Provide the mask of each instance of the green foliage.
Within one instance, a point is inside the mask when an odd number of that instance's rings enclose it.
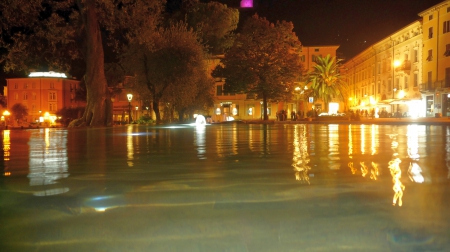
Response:
[[[11,114],[15,119],[18,122],[22,121],[27,115],[28,117],[28,110],[24,105],[20,103],[17,103],[13,105],[10,110],[11,110]]]
[[[310,85],[310,89],[316,99],[322,99],[327,105],[334,98],[344,100],[344,96],[347,91],[347,86],[339,72],[340,61],[333,57],[329,55],[323,57],[317,57],[316,64],[313,71],[307,74],[307,80]]]
[[[154,119],[153,121],[150,116],[146,115],[142,115],[136,122],[138,124],[149,124],[154,123]]]
[[[275,24],[271,23],[266,19],[255,15],[245,21],[242,31],[239,35],[230,49],[221,61],[222,65],[218,66],[213,72],[213,76],[226,78],[225,89],[229,92],[237,92],[254,93],[263,99],[265,108],[268,99],[274,100],[285,99],[286,95],[290,94],[295,82],[302,73],[302,67],[299,56],[298,51],[301,45],[293,30],[293,23],[282,21]],[[267,119],[266,108],[264,118]]]
[[[235,38],[234,32],[237,28],[239,20],[239,13],[238,9],[230,8],[226,5],[221,3],[212,1],[207,3],[202,3],[197,0],[192,1],[183,1],[183,8],[179,11],[173,14],[171,18],[178,21],[186,21],[188,27],[193,29],[198,35],[203,43],[206,44],[211,54],[223,54],[227,49],[231,47]]]
[[[153,104],[157,122],[161,120],[158,106],[159,102],[170,105],[169,111],[177,110],[178,111],[185,110],[189,107],[199,102],[196,98],[201,91],[205,96],[211,94],[203,90],[214,88],[214,83],[208,79],[205,62],[205,56],[204,47],[199,43],[196,33],[189,29],[182,23],[178,23],[166,29],[160,28],[151,46],[133,44],[126,53],[123,58],[123,65],[127,67],[128,73],[137,77],[137,89],[141,86],[147,87],[152,96]]]

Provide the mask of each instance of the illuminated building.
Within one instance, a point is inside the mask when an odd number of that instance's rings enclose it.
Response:
[[[52,72],[31,72],[28,78],[14,78],[6,79],[7,84],[4,88],[4,92],[7,102],[7,109],[10,110],[13,105],[19,103],[25,106],[28,110],[28,116],[23,120],[26,122],[37,122],[46,112],[51,115],[55,115],[56,111],[65,107],[68,108],[84,107],[86,102],[77,101],[75,98],[76,92],[79,88],[80,81],[67,78],[64,74]]]
[[[377,42],[343,64],[347,81],[350,91],[350,109],[373,109],[381,115],[390,116],[399,111],[402,115],[414,117],[432,117],[443,114],[450,115],[450,103],[448,103],[450,92],[450,1],[445,1],[418,14],[422,19],[415,21]]]
[[[263,105],[260,99],[253,94],[237,93],[226,93],[224,90],[225,79],[221,78],[215,78],[216,86],[214,106],[210,111],[210,114],[215,122],[225,121],[231,117],[237,120],[244,120],[261,119],[263,113],[262,109]],[[297,95],[290,101],[268,102],[267,107],[267,113],[270,120],[276,119],[276,112],[283,110],[287,111],[288,118],[292,110],[296,112],[302,110],[305,112],[311,109],[313,106],[322,108],[324,106],[323,102],[319,101],[312,103],[307,102],[308,97],[303,97],[301,93]],[[301,50],[299,54],[304,68],[304,73],[310,70],[312,70],[315,64],[315,59],[319,56],[324,57],[329,54],[332,57],[336,57],[336,52],[339,47],[338,45],[328,45],[318,46],[302,46]],[[207,60],[211,71],[220,63],[220,59],[223,58],[223,55],[217,55]],[[299,82],[297,86],[306,87],[305,83]]]

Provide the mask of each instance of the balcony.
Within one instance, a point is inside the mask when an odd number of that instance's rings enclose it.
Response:
[[[400,71],[409,72],[411,69],[411,62],[410,60],[406,60],[402,62],[399,66],[395,68],[396,71]]]

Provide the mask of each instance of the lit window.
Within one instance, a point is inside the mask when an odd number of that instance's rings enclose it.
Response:
[[[23,95],[23,100],[28,100],[28,94],[25,92]]]
[[[428,55],[426,59],[427,61],[431,61],[433,57],[432,56],[432,49],[431,49],[429,50],[428,51]]]
[[[445,33],[450,32],[450,21],[444,21],[443,24],[443,33]]]
[[[431,27],[429,28],[429,32],[428,36],[430,39],[433,38],[433,27]]]
[[[56,92],[49,92],[49,100],[53,100],[52,101],[56,100]]]
[[[448,57],[449,55],[450,57],[450,44],[447,44],[446,46],[446,50],[444,54],[444,56]]]

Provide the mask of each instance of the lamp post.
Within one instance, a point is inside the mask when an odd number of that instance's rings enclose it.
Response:
[[[261,107],[261,121],[263,118],[264,109],[263,106],[263,102],[261,99],[260,103]]]
[[[130,124],[132,120],[131,115],[131,103],[133,95],[130,93],[128,95],[127,93],[127,98],[129,102],[129,124]]]

